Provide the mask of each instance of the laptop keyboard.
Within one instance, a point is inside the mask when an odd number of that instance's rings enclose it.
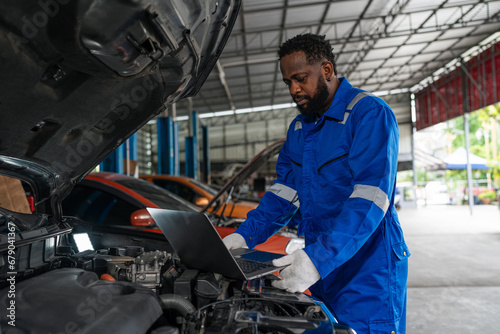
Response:
[[[239,258],[235,258],[236,261],[244,273],[250,273],[255,272],[262,269],[273,267],[273,266],[274,265],[265,263],[259,262],[251,261],[244,259]]]

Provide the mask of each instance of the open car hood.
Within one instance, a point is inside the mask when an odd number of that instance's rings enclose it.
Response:
[[[234,189],[242,185],[244,181],[250,177],[253,173],[257,171],[274,156],[279,153],[285,141],[285,137],[273,143],[260,152],[253,158],[227,182],[205,207],[202,212],[206,212],[211,207],[215,205],[221,205],[220,200],[223,199],[223,201],[231,197]]]
[[[26,0],[5,0],[0,2],[0,104],[1,108],[0,137],[0,173],[20,178],[32,185],[38,203],[51,198],[52,211],[57,211],[59,202],[71,189],[73,185],[144,124],[179,99],[194,95],[198,91],[216,62],[232,30],[240,5],[240,0],[209,1],[205,0],[103,0],[56,0],[35,2]]]

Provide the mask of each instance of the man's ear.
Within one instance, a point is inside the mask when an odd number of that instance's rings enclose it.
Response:
[[[333,77],[334,76],[333,65],[331,62],[327,61],[325,61],[322,65],[322,72],[327,80]]]

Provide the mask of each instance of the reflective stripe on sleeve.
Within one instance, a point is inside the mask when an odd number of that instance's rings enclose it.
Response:
[[[274,193],[277,196],[282,198],[290,202],[296,206],[297,208],[301,207],[298,199],[297,192],[293,189],[289,187],[282,184],[276,183],[275,183],[266,191]]]
[[[351,111],[358,102],[363,98],[367,96],[375,96],[371,93],[367,92],[360,92],[354,97],[346,108],[347,111]]]
[[[351,198],[362,198],[371,201],[381,209],[383,209],[384,215],[389,207],[389,202],[387,194],[379,188],[374,186],[362,185],[358,184],[354,186],[354,190],[350,197]]]
[[[357,103],[363,98],[367,96],[374,96],[374,95],[368,92],[360,92],[354,97],[346,108],[346,111],[345,111],[343,120],[338,123],[343,124],[345,124],[350,114],[350,113]]]

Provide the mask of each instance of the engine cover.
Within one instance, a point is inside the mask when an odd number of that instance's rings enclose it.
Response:
[[[136,284],[122,281],[106,281],[100,280],[95,273],[74,268],[65,268],[51,271],[33,278],[17,283],[15,287],[15,305],[16,329],[28,333],[108,333],[145,333],[163,313],[156,294],[151,290]],[[12,299],[8,299],[9,288],[5,288],[0,293],[1,307],[5,310]]]

